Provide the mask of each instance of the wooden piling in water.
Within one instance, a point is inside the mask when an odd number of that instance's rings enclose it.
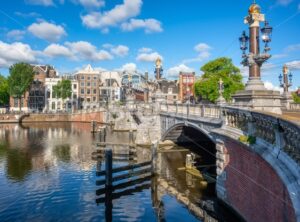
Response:
[[[105,185],[106,189],[111,189],[112,187],[112,160],[113,162],[112,155],[112,151],[111,149],[107,149],[105,153],[105,161],[106,169],[105,167],[106,173],[106,181]]]

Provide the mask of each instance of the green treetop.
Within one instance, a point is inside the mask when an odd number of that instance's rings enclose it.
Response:
[[[224,85],[224,90],[223,95],[226,101],[230,101],[232,96],[236,91],[244,89],[244,85],[242,81],[242,76],[239,69],[233,65],[231,58],[222,57],[209,62],[200,68],[203,73],[200,79],[195,83],[194,88],[196,96],[201,96],[205,100],[212,102],[216,102],[219,96],[218,83],[221,78]]]
[[[0,74],[0,106],[1,106],[9,104],[9,97],[8,82],[6,78]]]
[[[30,87],[30,86],[33,81],[34,76],[34,72],[32,66],[26,63],[16,63],[10,67],[9,72],[8,82],[9,92],[11,96],[16,97],[19,99],[19,107],[21,111],[21,98]]]
[[[71,97],[72,93],[72,88],[71,81],[66,79],[62,79],[64,80],[58,82],[58,84],[53,87],[53,91],[54,95],[56,98],[60,98],[64,101],[66,99]]]

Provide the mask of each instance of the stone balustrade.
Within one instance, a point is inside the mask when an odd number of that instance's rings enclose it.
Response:
[[[172,114],[189,118],[190,117],[199,117],[216,118],[220,118],[221,110],[219,106],[211,104],[204,105],[184,104],[160,104],[160,111]]]
[[[299,164],[300,164],[300,126],[295,123],[285,120],[280,117],[240,108],[225,106],[227,107],[221,107],[216,105],[206,104],[197,105],[187,104],[160,104],[160,112],[180,117],[191,118],[214,118],[218,119],[222,118],[224,127],[228,127],[237,129],[247,136],[252,136],[264,142],[267,146],[272,147],[279,152],[284,152]]]
[[[269,147],[273,147],[274,149],[278,149],[279,152],[283,151],[299,164],[300,164],[300,126],[295,123],[285,120],[279,117],[253,111],[245,110],[234,108],[228,107],[224,107],[222,115],[225,121],[225,126],[239,129],[239,130],[243,131],[245,135],[252,136],[262,140],[267,143]]]

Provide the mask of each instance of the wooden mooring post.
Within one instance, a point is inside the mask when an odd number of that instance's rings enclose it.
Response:
[[[123,195],[127,195],[131,193],[141,189],[141,187],[149,186],[149,184],[145,184],[145,182],[149,182],[153,175],[153,171],[154,167],[152,161],[148,161],[140,163],[114,168],[112,167],[113,159],[113,154],[112,149],[105,149],[105,170],[96,172],[96,176],[103,177],[105,178],[96,181],[97,186],[104,186],[96,191],[96,196],[105,195],[105,197],[98,198],[96,201],[98,203],[106,203],[107,198],[114,199],[118,198]],[[114,192],[121,189],[126,189],[122,191],[115,193]],[[114,182],[118,182],[115,185]]]
[[[107,149],[105,152],[105,172],[106,170],[105,174],[106,178],[105,188],[107,189],[111,189],[112,187],[112,160],[113,162],[112,155],[112,151],[111,149]]]

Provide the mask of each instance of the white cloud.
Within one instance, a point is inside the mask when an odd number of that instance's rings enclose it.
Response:
[[[12,30],[7,33],[7,38],[16,40],[20,40],[23,39],[24,35],[25,35],[25,31],[21,30]]]
[[[71,52],[67,47],[57,44],[52,44],[50,45],[44,49],[44,53],[48,56],[53,57],[60,57],[58,56],[67,57],[72,57],[72,53]]]
[[[261,71],[266,72],[267,72],[274,69],[275,67],[276,69],[276,65],[272,63],[264,63],[261,68]]]
[[[295,45],[290,45],[287,47],[285,49],[286,52],[299,51],[300,51],[300,44],[293,44]]]
[[[35,5],[49,6],[53,6],[54,4],[53,0],[25,0],[25,3]]]
[[[101,71],[99,72],[107,71],[107,69],[100,67],[94,67],[94,70]]]
[[[168,76],[173,77],[178,77],[180,72],[192,72],[196,71],[194,69],[189,67],[184,64],[179,64],[181,65],[175,66],[167,70],[167,72]]]
[[[264,85],[267,90],[280,91],[282,94],[283,90],[283,89],[278,86],[274,86],[271,82],[267,81],[263,83],[265,84]]]
[[[124,57],[124,56],[128,55],[129,49],[127,46],[122,45],[118,45],[118,46],[111,48],[111,53],[120,57]]]
[[[84,41],[79,41],[77,42],[66,42],[65,44],[70,50],[73,53],[74,57],[83,59],[87,60],[98,61],[105,60],[109,60],[113,59],[113,56],[108,52],[104,50],[98,50],[95,46],[88,42]]]
[[[277,59],[284,58],[288,56],[287,54],[274,54],[273,56],[272,54],[272,59]]]
[[[198,56],[194,58],[185,59],[182,63],[185,64],[197,62],[201,62],[207,59],[211,56],[210,49],[211,51],[212,47],[205,43],[198,43],[194,48],[194,49],[198,54]]]
[[[145,62],[155,62],[157,58],[159,58],[163,59],[163,57],[157,52],[154,52],[150,53],[141,53],[137,56],[136,60],[138,61]]]
[[[294,70],[300,70],[300,60],[294,60],[296,61],[292,61],[285,64],[291,69]]]
[[[102,47],[108,49],[115,47],[111,44],[107,43],[105,44],[103,44]]]
[[[104,6],[105,5],[105,1],[103,0],[78,0],[78,3],[85,7],[86,8],[99,8]]]
[[[56,41],[57,41],[64,36],[66,36],[67,35],[63,27],[59,25],[57,25],[43,21],[39,23],[34,23],[28,27],[28,31],[30,32],[37,37],[51,42]]]
[[[289,5],[292,1],[293,3],[293,0],[277,0],[277,4],[285,6]]]
[[[127,31],[133,31],[137,29],[144,29],[146,34],[147,33],[162,32],[163,30],[161,26],[161,22],[155,19],[130,19],[130,21],[128,22],[123,23],[121,26],[122,30]]]
[[[130,72],[136,72],[137,70],[137,65],[134,63],[128,63],[124,65],[119,69],[119,70],[123,72],[125,71]]]
[[[194,50],[199,53],[204,52],[206,52],[210,50],[211,48],[208,44],[204,43],[200,43],[194,47]]]
[[[37,51],[32,50],[30,46],[29,45],[18,42],[17,42],[10,44],[0,41],[0,67],[8,67],[14,63],[19,62],[25,62],[32,63],[37,61],[36,57]]]
[[[153,51],[151,48],[148,48],[144,47],[139,49],[139,53],[149,53]]]
[[[26,13],[20,12],[15,12],[14,14],[21,17],[25,18],[36,17],[40,17],[41,15],[35,12]]]
[[[141,10],[142,2],[142,0],[124,0],[123,4],[117,5],[112,9],[110,11],[106,11],[102,13],[100,12],[92,12],[86,15],[82,16],[81,15],[82,22],[84,25],[90,28],[97,28],[104,29],[109,27],[116,26],[128,20],[129,19],[134,17],[140,14]]]

